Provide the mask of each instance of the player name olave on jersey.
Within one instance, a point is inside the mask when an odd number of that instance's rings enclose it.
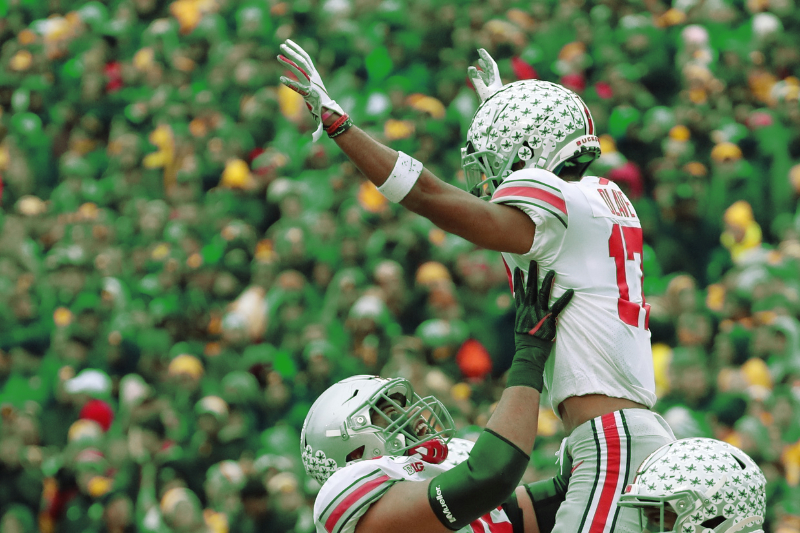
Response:
[[[638,219],[636,212],[625,194],[619,189],[617,185],[605,178],[591,177],[587,177],[582,180],[582,185],[588,185],[592,182],[595,182],[592,187],[586,186],[579,187],[590,203],[594,217],[611,217],[625,219]]]
[[[403,481],[416,482],[426,481],[451,468],[466,458],[473,443],[462,439],[452,439],[448,446],[449,452],[447,461],[439,465],[435,465],[421,461],[419,456],[403,457],[381,457],[352,464],[334,473],[323,486],[315,502],[314,515],[315,525],[318,533],[352,533],[361,517],[368,511],[369,507],[380,499],[395,483]],[[490,533],[498,533],[510,531],[511,526],[508,517],[503,509],[499,507],[458,531],[461,533],[471,533],[475,531]]]

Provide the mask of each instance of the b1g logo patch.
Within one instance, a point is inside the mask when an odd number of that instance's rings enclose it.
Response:
[[[424,462],[414,462],[403,467],[408,475],[413,475],[420,472],[424,470]]]

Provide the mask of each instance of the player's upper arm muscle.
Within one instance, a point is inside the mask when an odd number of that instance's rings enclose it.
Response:
[[[522,254],[530,252],[536,227],[530,217],[521,210],[511,206],[486,202],[461,189],[440,180],[425,169],[413,189],[401,203],[406,208],[427,218],[443,230],[459,236],[483,248],[504,252]]]
[[[430,481],[420,482],[403,481],[394,484],[378,501],[373,504],[356,525],[355,533],[407,533],[411,531],[418,533],[446,533],[451,532],[437,518],[430,507],[427,494]]]
[[[531,249],[536,230],[536,226],[532,219],[523,211],[516,207],[499,204],[491,204],[487,203],[487,205],[497,208],[495,217],[498,227],[494,237],[498,243],[497,250],[510,253],[523,255],[528,253]]]

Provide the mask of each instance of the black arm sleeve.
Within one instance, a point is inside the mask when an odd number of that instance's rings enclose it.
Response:
[[[489,429],[485,429],[474,446],[467,460],[448,471],[440,474],[433,479],[428,489],[428,498],[433,511],[445,526],[454,531],[465,526],[504,503],[516,488],[529,462],[529,456],[512,443]]]
[[[526,492],[530,496],[535,512],[540,533],[550,533],[553,529],[555,522],[556,514],[561,504],[565,501],[569,478],[569,475],[563,476],[559,474],[555,477],[539,481],[525,485]]]
[[[512,492],[511,496],[502,504],[502,508],[506,513],[512,526],[512,533],[524,533],[524,521],[523,512],[519,505],[516,494],[516,492]]]
[[[554,527],[556,515],[560,506],[566,500],[566,485],[562,476],[547,479],[524,485],[528,495],[532,501],[540,533],[551,533]],[[524,533],[524,517],[523,512],[519,505],[515,491],[502,505],[512,526],[512,533]]]

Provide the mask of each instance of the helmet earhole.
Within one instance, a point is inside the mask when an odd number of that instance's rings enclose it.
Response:
[[[365,449],[365,445],[363,445],[349,453],[346,457],[346,461],[348,462],[356,460],[363,458]]]

